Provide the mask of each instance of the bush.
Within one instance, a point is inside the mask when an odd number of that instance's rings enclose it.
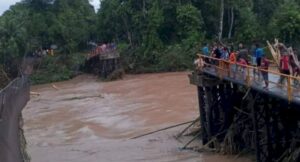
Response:
[[[70,79],[79,74],[80,67],[83,63],[85,59],[83,54],[77,54],[79,53],[67,56],[63,55],[58,55],[53,57],[49,56],[44,57],[40,62],[37,68],[31,77],[31,80],[33,84],[41,84],[53,82],[62,81]]]
[[[11,80],[8,76],[4,69],[2,65],[0,65],[0,89],[4,88]]]
[[[160,50],[154,50],[150,51],[147,55],[149,57],[140,57],[144,55],[142,55],[143,49],[138,48],[134,49],[125,48],[120,51],[122,56],[123,64],[125,71],[131,73],[151,73],[160,72],[179,71],[186,70],[192,68],[192,64],[198,50],[196,44],[200,44],[195,41],[191,41],[193,42],[188,41],[178,44],[167,46]]]
[[[159,62],[158,66],[161,71],[179,71],[188,69],[191,67],[193,60],[193,54],[195,54],[192,49],[184,49],[184,45],[183,47],[179,45],[175,45],[167,47],[160,59]]]

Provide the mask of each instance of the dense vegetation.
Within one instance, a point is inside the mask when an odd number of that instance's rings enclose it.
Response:
[[[9,74],[16,74],[17,66],[22,57],[31,53],[37,49],[43,47],[57,46],[56,55],[43,59],[37,73],[33,76],[34,80],[40,83],[45,81],[53,81],[70,78],[74,71],[83,60],[82,54],[88,50],[87,42],[103,43],[108,42],[116,42],[123,57],[125,66],[127,71],[138,72],[170,71],[188,69],[195,54],[200,48],[203,42],[210,42],[217,39],[227,42],[241,42],[250,43],[254,41],[259,41],[263,42],[268,39],[279,38],[284,42],[296,46],[300,41],[300,0],[170,0],[102,0],[100,8],[96,13],[88,0],[23,0],[12,7],[0,17],[0,67]]]

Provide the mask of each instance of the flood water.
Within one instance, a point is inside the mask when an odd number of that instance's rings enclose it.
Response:
[[[169,162],[173,161],[202,162],[251,162],[246,158],[236,158],[232,156],[225,156],[208,153],[199,153],[191,151],[184,151],[180,149],[189,139],[185,137],[179,141],[174,139],[174,135],[178,134],[185,126],[171,129],[147,136],[136,139],[129,138],[182,122],[190,121],[197,118],[198,114],[196,88],[189,83],[186,71],[181,73],[169,73],[137,75],[127,75],[123,80],[111,82],[100,82],[96,77],[89,75],[82,75],[72,80],[58,83],[35,86],[32,87],[32,91],[41,94],[39,95],[31,96],[31,100],[28,104],[23,113],[25,120],[25,134],[28,142],[29,152],[32,158],[32,162],[137,162],[141,161],[154,162]],[[194,145],[198,145],[201,140],[194,142]]]

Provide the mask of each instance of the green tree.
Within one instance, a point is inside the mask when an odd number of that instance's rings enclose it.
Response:
[[[269,37],[275,37],[280,38],[285,42],[292,43],[296,41],[296,42],[300,40],[300,8],[298,4],[293,0],[287,0],[279,6],[272,18],[269,26],[269,30],[273,32],[269,33]]]
[[[189,45],[194,45],[198,43],[198,42],[202,40],[204,33],[205,32],[201,31],[203,23],[202,17],[200,11],[195,7],[190,4],[186,4],[188,5],[179,6],[177,9],[178,32],[180,39],[186,42],[187,41]]]
[[[199,50],[199,46],[204,40],[209,41],[221,36],[224,42],[228,40],[236,42],[241,41],[246,43],[255,40],[278,37],[289,43],[300,41],[299,32],[300,27],[299,8],[300,0],[207,0],[203,1],[197,0],[186,1],[178,0],[102,0],[97,15],[88,0],[23,0],[10,8],[0,18],[0,58],[1,64],[10,64],[13,60],[20,59],[27,53],[31,53],[37,49],[55,44],[60,48],[55,51],[61,53],[63,65],[68,65],[73,58],[80,56],[78,53],[85,50],[89,41],[100,43],[116,42],[125,61],[130,69],[146,71],[169,70],[183,69],[188,68],[195,54]],[[54,68],[46,65],[44,70]],[[49,59],[48,64],[53,60]]]
[[[14,65],[16,68],[18,64],[19,58],[21,58],[25,55],[28,50],[28,45],[27,41],[28,35],[25,25],[27,23],[28,19],[28,13],[29,13],[27,9],[22,3],[18,3],[17,5],[13,6],[0,17],[0,64],[5,65],[6,69],[13,72],[15,75],[17,72],[17,68],[12,69]]]
[[[93,7],[90,5],[88,0],[79,0],[75,1],[69,0],[61,0],[57,1],[53,4],[53,8],[55,15],[55,17],[49,29],[49,33],[52,39],[52,43],[57,44],[61,47],[64,52],[69,53],[75,52],[85,47],[86,42],[88,42],[92,37],[95,29],[94,25],[95,19],[95,13]]]
[[[244,7],[239,9],[239,18],[236,26],[236,30],[235,34],[236,40],[244,42],[249,43],[258,38],[262,36],[260,32],[259,23],[258,25],[257,19],[255,15],[249,7]]]
[[[262,27],[266,26],[267,28],[267,24],[271,21],[270,20],[276,10],[276,8],[285,0],[252,0],[253,2],[253,12],[256,13],[258,22],[264,26]]]

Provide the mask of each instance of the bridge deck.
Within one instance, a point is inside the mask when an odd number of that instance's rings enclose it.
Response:
[[[203,58],[208,58],[216,64],[216,61],[218,66],[211,64],[204,63],[207,65],[210,65],[205,67],[199,70],[206,74],[222,79],[241,85],[249,87],[260,92],[268,94],[271,96],[280,98],[288,101],[293,103],[300,104],[300,93],[299,78],[294,77],[281,74],[277,72],[272,71],[268,71],[269,79],[269,87],[266,89],[264,88],[265,84],[263,80],[259,80],[254,77],[253,70],[258,71],[257,67],[251,66],[247,66],[236,64],[232,64],[226,61],[209,57],[203,56],[199,56]],[[285,77],[286,84],[282,85],[279,84],[278,81],[281,77]],[[229,67],[233,65],[237,66],[239,70],[234,70],[235,76],[233,78],[233,70]],[[227,62],[227,68],[219,66]],[[243,69],[244,73],[240,70]]]

